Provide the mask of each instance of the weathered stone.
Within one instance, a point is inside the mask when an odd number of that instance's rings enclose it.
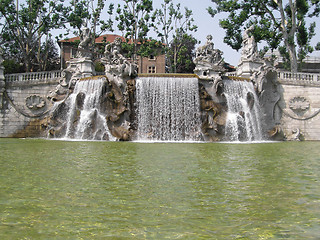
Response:
[[[225,71],[223,57],[222,59],[223,52],[218,49],[214,49],[214,45],[212,41],[212,36],[208,34],[206,44],[203,46],[198,47],[196,51],[196,57],[194,60],[194,62],[196,66],[194,72],[196,74],[202,79],[214,79],[220,76]]]

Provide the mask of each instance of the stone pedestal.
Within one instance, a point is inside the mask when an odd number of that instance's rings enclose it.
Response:
[[[74,58],[76,59],[71,59],[68,63],[69,65],[67,69],[68,71],[72,73],[72,78],[83,78],[90,77],[94,75],[95,75],[95,70],[94,65],[91,59],[89,58]]]
[[[212,67],[208,67],[198,66],[194,69],[194,73],[199,76],[200,79],[215,80],[213,79],[219,78],[222,73],[223,73],[224,69],[220,68],[219,69],[215,69]]]
[[[263,61],[255,60],[241,60],[237,68],[237,76],[243,77],[246,78],[250,78],[253,74],[254,72],[259,71],[259,70],[263,64]]]

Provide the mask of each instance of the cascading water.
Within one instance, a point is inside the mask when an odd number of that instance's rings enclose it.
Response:
[[[88,80],[78,81],[75,86],[73,93],[69,96],[66,103],[69,107],[66,126],[66,131],[65,138],[80,139],[96,140],[100,140],[109,139],[111,135],[109,132],[106,122],[105,116],[100,110],[100,100],[103,87],[105,79],[101,79],[93,80]]]
[[[224,95],[226,98],[228,109],[227,120],[225,130],[226,139],[232,141],[258,141],[263,139],[262,133],[261,122],[261,117],[259,104],[259,100],[255,92],[253,84],[251,82],[241,81],[237,81],[226,80],[224,83]]]
[[[137,140],[144,141],[148,140],[157,141],[197,141],[201,140],[201,132],[200,105],[198,85],[198,78],[175,78],[147,77],[137,78],[136,87],[137,115],[137,122],[138,126],[137,131]]]

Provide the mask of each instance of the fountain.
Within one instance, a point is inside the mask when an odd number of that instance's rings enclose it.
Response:
[[[160,75],[150,74],[137,76],[136,70],[137,66],[126,59],[121,53],[121,38],[105,46],[105,56],[102,60],[105,64],[105,76],[80,78],[82,73],[75,71],[71,67],[67,68],[69,79],[59,84],[70,89],[68,94],[64,90],[65,98],[52,114],[50,136],[80,139],[119,140],[154,141],[255,141],[262,140],[262,133],[259,101],[252,83],[247,81],[238,81],[226,76],[221,76],[226,70],[221,51],[213,48],[212,37],[208,35],[206,44],[197,49],[195,61],[195,74],[164,74]]]
[[[169,77],[164,78],[158,77],[145,77],[143,78],[138,78],[136,84],[136,88],[137,120],[137,140],[144,141],[148,140],[157,141],[199,141],[201,138],[201,131],[200,127],[201,123],[200,116],[200,107],[198,85],[198,78],[175,77],[177,78]]]
[[[103,113],[101,107],[101,98],[104,85],[105,79],[102,78],[97,80],[90,80],[78,81],[76,84],[72,94],[70,95],[65,104],[69,106],[69,109],[67,114],[66,131],[64,138],[87,139],[103,140],[107,140],[112,139],[105,120],[107,115]]]
[[[232,141],[258,141],[263,139],[262,135],[261,120],[261,116],[259,102],[258,98],[256,94],[252,83],[244,81],[243,82],[226,80],[224,83],[224,95],[226,99],[228,108],[227,121],[226,120],[225,133],[226,139]]]
[[[215,49],[210,34],[207,38],[207,42],[196,50],[195,65],[195,74],[151,74],[137,75],[137,65],[123,56],[121,46],[122,38],[117,38],[114,42],[106,45],[104,55],[101,60],[105,66],[105,75],[96,76],[91,58],[92,54],[87,52],[88,44],[88,29],[84,29],[76,58],[70,60],[68,67],[60,73],[55,89],[51,88],[48,97],[51,102],[47,105],[44,98],[34,93],[26,98],[27,112],[22,108],[21,112],[24,116],[36,119],[30,126],[39,125],[42,131],[52,138],[84,139],[89,140],[159,141],[261,141],[266,134],[264,119],[268,122],[268,131],[278,123],[281,116],[274,108],[279,99],[274,80],[276,76],[270,70],[270,66],[260,59],[255,52],[254,38],[249,41],[244,40],[244,44],[250,44],[244,47],[240,65],[236,73],[228,74],[222,51]],[[13,99],[9,97],[5,89],[7,85],[1,89],[2,106],[6,107],[9,103],[13,105]],[[19,111],[19,107],[15,105],[14,110]],[[249,29],[244,36],[249,37]],[[277,127],[273,135],[279,132]],[[254,71],[250,73],[252,64]],[[258,103],[261,98],[263,103]]]

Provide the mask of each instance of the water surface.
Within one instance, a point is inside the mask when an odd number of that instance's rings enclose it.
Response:
[[[320,239],[320,142],[292,142],[245,144],[211,143],[144,143],[122,142],[80,142],[52,141],[37,139],[0,139],[0,221],[0,239],[300,239]]]

